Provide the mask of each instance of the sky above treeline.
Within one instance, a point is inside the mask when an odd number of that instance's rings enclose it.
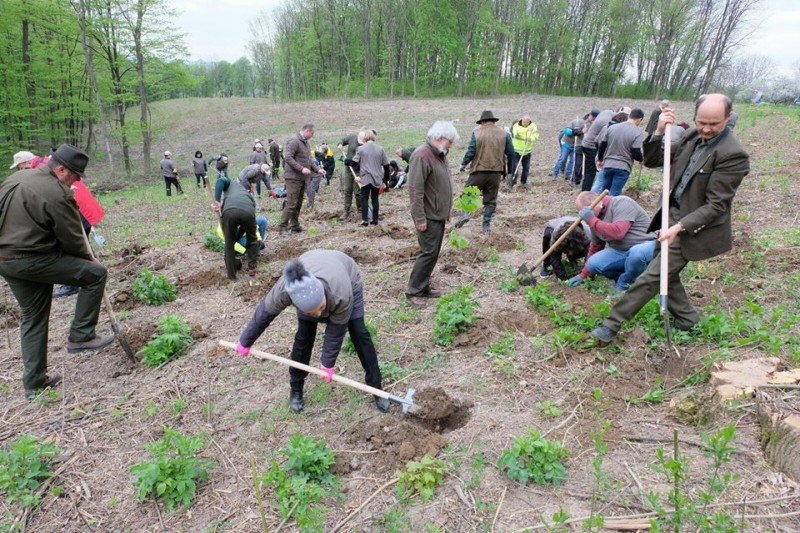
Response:
[[[232,62],[247,54],[247,44],[251,37],[248,23],[263,11],[269,12],[281,4],[280,0],[167,0],[172,7],[179,12],[177,27],[184,32],[190,56],[187,60],[226,61]],[[770,57],[776,64],[778,74],[789,74],[793,63],[800,59],[800,0],[761,0],[760,11],[754,18],[757,25],[754,32],[745,42],[739,53],[743,55],[764,55]]]

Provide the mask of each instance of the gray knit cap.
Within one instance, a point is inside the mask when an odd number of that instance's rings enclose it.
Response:
[[[324,288],[322,282],[312,274],[306,270],[304,266],[297,258],[288,262],[284,269],[284,278],[286,291],[289,295],[292,302],[300,311],[306,313],[319,306],[325,297]]]

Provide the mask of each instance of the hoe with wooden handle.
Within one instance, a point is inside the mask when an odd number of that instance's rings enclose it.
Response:
[[[408,413],[410,408],[415,407],[412,398],[416,389],[409,388],[404,397],[395,396],[387,392],[364,384],[336,374],[332,374],[332,380],[343,384],[375,396],[383,398],[401,404],[403,414]],[[266,352],[251,348],[249,353],[259,359],[273,361],[311,373],[323,377],[328,374],[317,368]],[[219,340],[218,345],[235,350],[237,344],[227,341]]]
[[[672,348],[670,322],[668,311],[668,257],[669,243],[665,240],[661,241],[660,274],[660,294],[659,298],[660,308],[660,312],[664,320],[665,336],[668,347]],[[665,130],[664,143],[663,180],[661,210],[661,225],[662,231],[666,231],[669,226],[669,207],[670,185],[671,155],[671,126],[669,123]]]

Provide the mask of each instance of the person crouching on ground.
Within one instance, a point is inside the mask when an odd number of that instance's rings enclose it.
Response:
[[[359,166],[359,171],[356,180],[360,188],[362,219],[361,226],[365,227],[370,224],[377,225],[379,213],[379,192],[384,180],[389,178],[389,162],[386,153],[382,147],[375,142],[376,138],[374,130],[364,130],[363,134],[364,144],[358,147],[352,159],[346,159],[345,164],[349,166]],[[370,211],[369,206],[370,198],[372,206],[372,220],[367,219]]]
[[[615,290],[619,293],[624,292],[645,269],[652,259],[655,252],[656,234],[648,230],[650,219],[645,210],[632,199],[626,196],[607,196],[593,209],[590,205],[598,195],[591,192],[581,192],[576,199],[576,207],[579,211],[579,215],[591,230],[591,244],[584,269],[577,275],[569,279],[568,286],[580,286],[587,277],[598,274],[616,281]]]
[[[217,180],[215,186],[215,201],[212,206],[214,210],[221,213],[221,223],[224,235],[225,245],[224,258],[228,279],[236,279],[236,272],[241,266],[241,262],[235,256],[235,245],[243,230],[246,237],[246,255],[248,263],[248,272],[252,277],[256,273],[259,242],[257,237],[256,214],[256,203],[253,194],[253,186],[270,169],[268,164],[250,165],[244,168],[235,182],[221,175]]]
[[[542,266],[540,276],[547,277],[554,273],[559,280],[566,281],[569,277],[563,263],[563,258],[565,254],[568,260],[574,263],[581,259],[585,260],[588,252],[591,240],[591,231],[586,222],[581,222],[559,245],[545,260]],[[552,245],[558,241],[577,218],[572,216],[564,216],[548,221],[543,235],[542,246],[542,254],[546,253]]]
[[[336,250],[314,249],[287,263],[283,274],[258,306],[253,316],[241,335],[236,350],[241,355],[247,355],[252,345],[277,316],[286,308],[293,304],[297,310],[298,324],[290,359],[305,364],[309,364],[315,340],[318,322],[326,323],[320,367],[326,374],[324,381],[330,383],[345,334],[349,332],[365,374],[365,383],[380,390],[382,380],[375,348],[364,321],[364,303],[362,277],[359,266],[352,258]],[[297,414],[304,408],[303,389],[307,372],[290,367],[290,409]],[[389,412],[389,400],[375,396],[376,407],[383,412]]]

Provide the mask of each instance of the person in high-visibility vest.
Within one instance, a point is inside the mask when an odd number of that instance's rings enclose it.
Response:
[[[520,181],[523,187],[527,190],[527,182],[530,166],[531,153],[534,142],[538,139],[538,130],[537,125],[533,123],[530,115],[525,115],[519,120],[513,123],[511,130],[512,140],[514,150],[514,154],[511,163],[511,175],[508,179],[509,186],[513,187],[516,183],[516,170],[521,161],[522,170]]]

